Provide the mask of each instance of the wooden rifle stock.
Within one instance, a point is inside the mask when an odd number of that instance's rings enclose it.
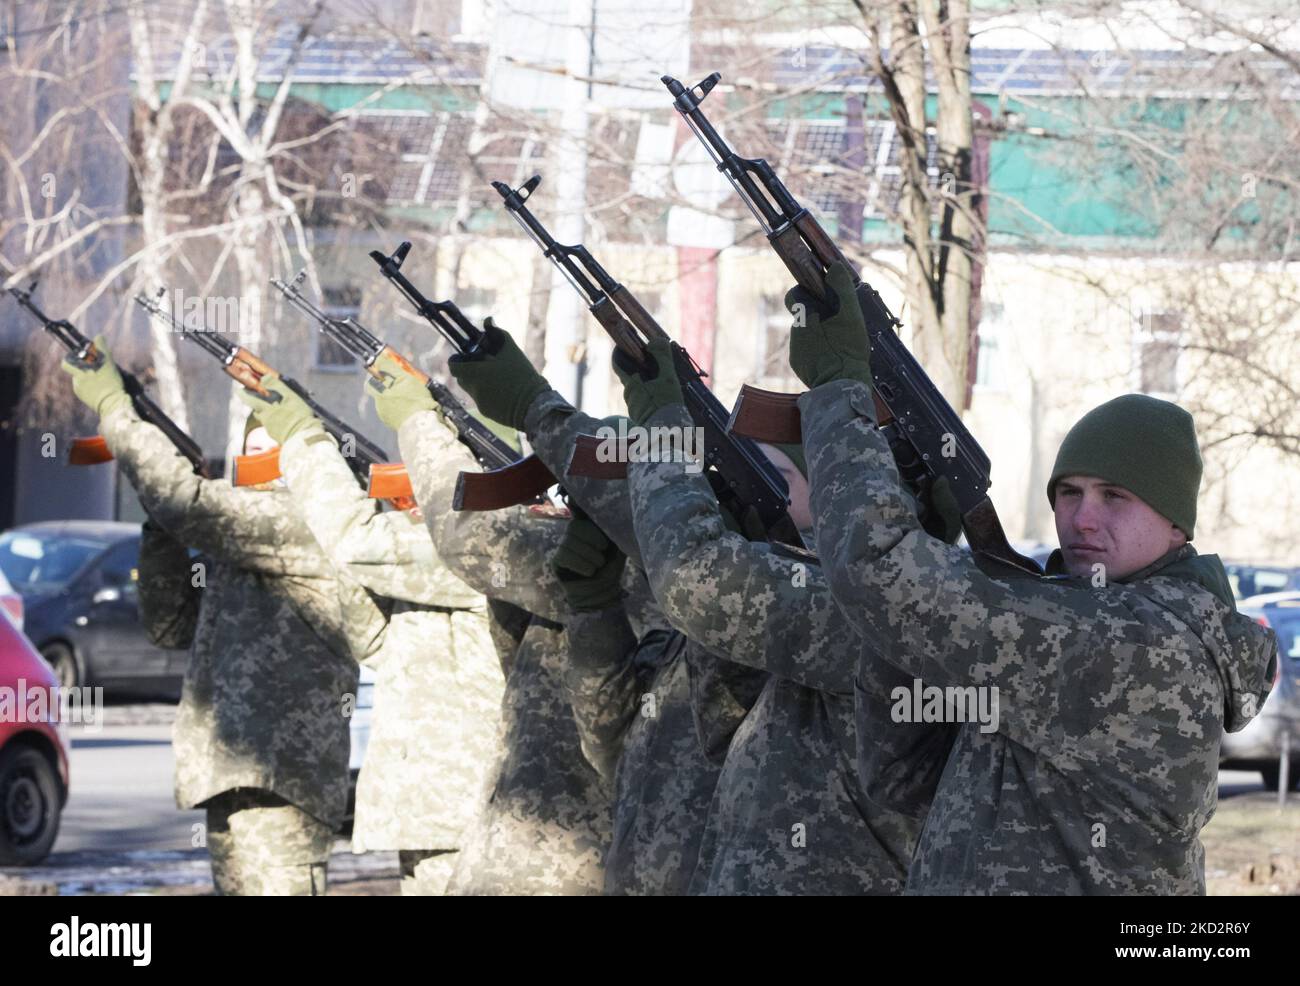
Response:
[[[97,435],[89,438],[77,438],[72,440],[68,460],[69,464],[78,466],[99,464],[110,461],[114,458],[108,448],[106,441],[102,436]]]
[[[822,266],[801,237],[799,232],[806,231],[806,225],[795,220],[767,237],[778,255],[798,284],[819,298],[824,299],[826,292],[825,277]],[[809,218],[804,209],[800,216]]]
[[[594,435],[581,434],[577,436],[566,470],[567,475],[605,480],[626,479],[628,461],[625,443],[616,438],[612,439],[601,438]],[[615,442],[615,451],[612,457],[606,452],[602,453],[602,448],[608,449],[606,442]]]
[[[454,510],[489,511],[533,502],[555,483],[556,479],[534,454],[515,463],[495,470],[476,473],[463,471],[458,475],[452,505]]]
[[[729,432],[759,441],[775,444],[802,444],[800,412],[797,403],[798,395],[770,391],[747,385],[743,385],[726,427]]]
[[[801,395],[769,391],[743,384],[728,423],[728,431],[746,437],[771,444],[802,444],[801,417],[797,401]],[[872,395],[878,422],[883,425],[893,419],[892,413],[873,390]]]
[[[390,346],[386,346],[381,352],[396,362],[404,371],[418,380],[422,384],[428,384],[429,376],[415,366],[405,357]],[[366,367],[368,372],[377,377],[381,374],[372,363]]]

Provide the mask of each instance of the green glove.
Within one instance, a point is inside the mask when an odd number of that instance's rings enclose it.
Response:
[[[130,403],[130,398],[125,389],[123,380],[107,349],[103,334],[94,337],[93,344],[99,356],[99,362],[92,365],[78,360],[70,353],[60,364],[61,369],[72,377],[73,390],[76,396],[102,419],[110,413]]]
[[[961,513],[947,477],[941,476],[931,484],[928,500],[928,505],[922,525],[926,532],[950,544],[955,544],[962,531]]]
[[[412,414],[425,410],[437,410],[437,405],[427,387],[416,378],[404,370],[399,362],[385,353],[375,361],[374,366],[381,374],[381,381],[369,376],[365,386],[367,391],[374,400],[377,413],[383,423],[396,432]]]
[[[474,401],[482,415],[522,432],[527,410],[538,396],[551,388],[548,382],[535,368],[509,334],[497,327],[490,316],[484,323],[484,337],[474,354],[455,354],[449,360],[449,371]]]
[[[681,387],[674,366],[671,343],[668,339],[654,340],[646,347],[650,358],[646,368],[637,367],[623,351],[616,349],[613,358],[613,367],[624,387],[624,394],[630,418],[634,424],[642,425],[662,407],[683,403]]]
[[[856,296],[853,276],[847,265],[836,263],[830,269],[826,279],[829,295],[824,301],[799,285],[786,294],[785,305],[796,318],[790,335],[790,366],[809,389],[837,379],[859,380],[871,386],[870,346],[861,309]]]
[[[589,612],[608,608],[618,603],[622,596],[621,579],[627,557],[581,509],[572,506],[572,515],[564,536],[552,556],[551,566],[560,582],[571,609],[578,612]]]
[[[742,516],[738,518],[731,508],[720,503],[718,508],[726,528],[733,533],[739,534],[747,540],[757,542],[763,542],[768,540],[768,535],[760,518],[757,508],[751,505],[745,508]]]
[[[277,443],[282,444],[295,434],[311,429],[322,430],[322,426],[310,406],[276,374],[268,374],[262,377],[261,383],[271,396],[265,397],[245,388],[238,393],[239,399],[254,412],[257,420]]]

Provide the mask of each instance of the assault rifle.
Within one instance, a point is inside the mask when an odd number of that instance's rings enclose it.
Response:
[[[973,551],[1032,574],[1041,574],[1040,566],[1011,549],[987,491],[990,485],[990,459],[894,331],[900,323],[887,308],[876,291],[854,274],[857,295],[870,340],[874,398],[878,423],[886,435],[901,475],[925,505],[934,480],[946,476],[962,516],[962,526]],[[827,296],[826,271],[836,261],[854,270],[815,218],[791,195],[766,160],[741,158],[731,149],[706,118],[700,105],[722,77],[715,72],[690,89],[668,75],[661,78],[674,99],[674,106],[761,225],[771,245],[796,281],[819,298]],[[732,432],[772,442],[793,443],[802,441],[797,395],[776,393],[744,386],[729,422]]]
[[[144,420],[158,427],[192,466],[194,474],[210,479],[210,471],[199,445],[178,426],[146,395],[138,378],[118,366],[118,370],[136,413]],[[50,319],[32,302],[31,295],[36,286],[34,282],[28,290],[12,287],[8,289],[22,307],[28,310],[72,355],[75,360],[94,368],[101,366],[105,356],[68,321]],[[87,465],[111,461],[112,456],[102,436],[73,439],[68,461],[75,465]]]
[[[646,364],[648,341],[669,340],[684,403],[696,427],[704,432],[704,468],[719,501],[739,520],[752,508],[756,512],[766,537],[799,547],[803,545],[788,512],[788,487],[782,475],[751,438],[727,432],[728,412],[703,382],[704,373],[685,349],[672,340],[637,299],[602,267],[583,245],[561,246],[525,204],[540,183],[541,175],[535,175],[516,190],[501,182],[492,182],[509,212],[584,299],[590,311],[623,354],[638,366]],[[584,435],[577,441],[569,469],[573,474],[595,476],[610,474],[600,449],[602,439]],[[625,464],[626,454],[618,456]]]
[[[339,318],[328,315],[306,298],[299,288],[307,273],[303,269],[289,284],[272,277],[271,284],[284,295],[293,306],[316,322],[322,332],[360,362],[377,380],[383,375],[374,366],[376,360],[386,352],[406,372],[424,384],[463,444],[467,446],[483,468],[489,471],[510,466],[520,460],[520,454],[466,409],[444,384],[430,377],[351,317]],[[404,466],[394,464],[373,469],[371,475],[371,495],[387,497],[404,488],[406,495],[410,495],[410,482]]]
[[[453,509],[475,511],[499,509],[520,504],[541,502],[547,489],[556,484],[556,479],[535,455],[522,456],[501,441],[500,446],[509,450],[509,459],[481,473],[459,473],[453,500]],[[434,302],[426,298],[401,272],[400,268],[411,248],[411,243],[403,241],[390,256],[373,250],[369,255],[378,265],[382,274],[412,303],[417,313],[442,335],[458,353],[471,354],[477,349],[484,334],[450,301]],[[486,444],[467,441],[459,423],[456,423],[458,434],[486,468],[490,462],[483,455],[493,457],[504,454],[494,441],[491,449]],[[431,387],[431,393],[445,410],[450,407]],[[486,429],[462,408],[465,418],[480,428]],[[445,387],[441,389],[445,396],[459,407]]]
[[[249,390],[267,398],[272,393],[260,383],[262,377],[275,371],[271,366],[243,347],[219,339],[215,333],[206,329],[187,330],[174,314],[143,294],[137,294],[134,300],[151,315],[219,361],[225,373]],[[385,453],[316,402],[302,385],[287,377],[282,377],[282,382],[306,402],[321,421],[325,429],[340,445],[350,469],[363,485],[368,485],[370,468],[388,461]],[[257,455],[236,457],[231,474],[233,486],[250,486],[272,481],[280,476],[278,447]]]

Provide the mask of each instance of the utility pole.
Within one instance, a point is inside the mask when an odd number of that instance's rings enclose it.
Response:
[[[556,239],[563,244],[579,243],[584,239],[588,156],[589,110],[592,93],[590,80],[595,69],[595,0],[570,0],[559,142],[551,157],[554,175],[552,186],[556,208],[554,224]],[[577,406],[596,414],[604,414],[605,393],[584,394],[587,319],[580,298],[558,269],[552,269],[552,287],[547,314],[545,373],[554,386]]]

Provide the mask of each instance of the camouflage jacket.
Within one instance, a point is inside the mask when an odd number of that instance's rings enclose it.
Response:
[[[272,791],[330,825],[339,824],[347,807],[349,747],[348,717],[357,687],[358,670],[349,653],[340,581],[296,511],[288,491],[237,489],[225,481],[199,479],[162,433],[126,407],[101,420],[101,430],[121,470],[134,487],[149,514],[177,540],[211,557],[173,735],[178,806],[195,807],[226,791],[247,786]]]
[[[837,380],[800,398],[819,551],[837,602],[872,644],[863,660],[892,663],[928,686],[954,690],[954,708],[970,718],[971,699],[982,689],[997,689],[996,731],[979,722],[963,724],[929,815],[909,876],[908,893],[963,894],[1035,893],[1203,894],[1204,865],[1199,833],[1216,808],[1219,744],[1223,728],[1239,729],[1254,715],[1269,687],[1277,643],[1270,633],[1235,612],[1221,563],[1186,546],[1121,582],[1095,586],[1090,579],[994,578],[979,571],[968,553],[923,534],[911,502],[903,493],[887,444],[875,427],[871,393],[860,383]]]
[[[564,531],[564,519],[521,507],[481,514],[450,510],[457,472],[478,469],[471,455],[432,411],[413,414],[398,433],[401,452],[439,557],[457,576],[482,593],[530,614],[507,668],[502,714],[502,742],[477,818],[462,848],[448,892],[466,894],[599,894],[603,883],[602,858],[610,838],[610,805],[599,776],[583,757],[572,713],[563,691],[565,601],[548,560]]]
[[[652,587],[672,624],[713,650],[769,673],[762,692],[729,746],[714,798],[691,892],[713,894],[901,894],[926,807],[947,756],[947,731],[929,724],[899,725],[889,721],[891,689],[908,679],[895,672],[854,679],[863,640],[835,606],[824,575],[812,555],[788,553],[728,531],[706,478],[671,462],[634,462],[630,469],[633,511]],[[911,778],[912,785],[891,792],[891,800],[872,803],[867,790],[884,791],[884,785],[858,779],[856,712],[888,727],[876,737],[890,750],[891,779]],[[677,429],[691,426],[684,407],[676,405],[661,409],[647,424]]]
[[[151,519],[147,519],[142,526],[138,565],[138,604],[142,627],[151,643],[165,649],[188,650],[192,644],[204,590],[195,585],[195,564],[206,565],[191,560],[186,547]]]
[[[656,718],[634,719],[617,776],[614,840],[608,860],[607,893],[683,893],[696,866],[696,849],[702,837],[717,777],[732,738],[767,683],[766,672],[730,661],[689,638],[683,648],[669,647],[670,658],[655,673],[649,687],[661,714]],[[644,568],[633,520],[627,482],[570,476],[565,474],[578,434],[595,434],[604,422],[575,409],[553,389],[542,394],[529,406],[524,429],[538,457],[558,476],[564,474],[566,492],[628,556],[632,567]]]
[[[605,860],[605,893],[609,895],[681,895],[687,893],[719,768],[706,758],[695,734],[685,659],[685,637],[664,627],[655,627],[637,637],[623,605],[595,612],[572,614],[566,626],[570,659],[564,674],[585,754],[614,790],[613,838]]]
[[[489,634],[484,596],[461,582],[437,557],[424,521],[410,512],[384,511],[361,490],[334,440],[318,429],[294,435],[280,448],[280,467],[303,519],[335,567],[383,601],[370,622],[353,624],[353,656],[376,672],[369,740],[357,785],[352,839],[354,851],[458,848],[475,813],[486,774],[495,757],[504,680]]]
[[[566,492],[628,557],[632,566],[644,570],[640,544],[636,539],[627,482],[571,476],[566,472],[578,434],[596,434],[604,422],[574,408],[557,392],[550,389],[533,401],[525,416],[525,431],[539,459],[557,476],[563,476]],[[734,733],[766,684],[766,675],[760,670],[734,663],[691,639],[687,646],[686,662],[697,729],[707,756],[720,766]]]

